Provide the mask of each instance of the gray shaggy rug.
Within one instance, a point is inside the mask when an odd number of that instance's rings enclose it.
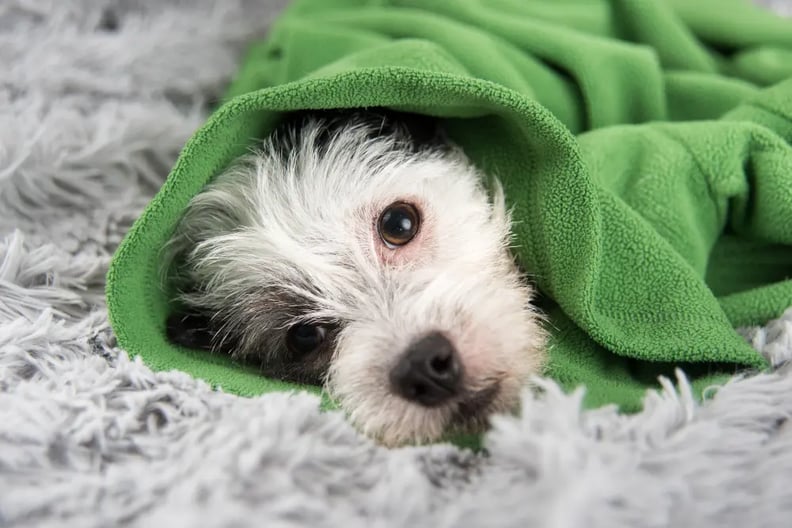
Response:
[[[552,526],[556,527],[679,526],[792,526],[792,367],[782,365],[792,354],[792,312],[763,328],[745,329],[745,337],[778,365],[776,372],[734,379],[704,405],[694,403],[684,378],[665,382],[664,390],[647,395],[645,412],[623,417],[610,408],[581,412],[579,393],[565,395],[549,380],[541,397],[526,395],[522,417],[500,417],[484,441],[489,455],[478,455],[446,445],[386,450],[359,436],[338,413],[319,414],[315,396],[275,394],[249,399],[218,392],[180,372],[156,373],[115,347],[103,303],[103,281],[110,256],[131,222],[164,179],[179,150],[233,74],[245,43],[263,34],[279,6],[271,0],[1,0],[0,5],[0,423],[0,526],[146,527],[215,526]],[[789,0],[776,6],[792,12]]]

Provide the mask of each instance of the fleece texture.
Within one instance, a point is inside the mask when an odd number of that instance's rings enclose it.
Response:
[[[521,416],[499,416],[483,443],[489,454],[473,454],[446,444],[385,450],[355,432],[339,411],[320,412],[316,395],[272,393],[250,398],[219,391],[185,373],[156,371],[118,347],[109,325],[103,296],[104,278],[113,250],[167,175],[185,141],[207,119],[208,103],[224,91],[248,42],[262,37],[277,6],[270,0],[4,0],[0,2],[0,63],[4,68],[0,91],[0,326],[0,526],[49,528],[254,527],[475,527],[540,526],[564,528],[675,527],[716,528],[744,527],[789,528],[792,499],[792,369],[781,365],[792,358],[792,311],[764,326],[740,329],[748,341],[779,369],[729,381],[710,400],[695,402],[688,382],[665,383],[660,391],[648,395],[642,412],[626,416],[609,407],[583,411],[580,392],[563,393],[554,382],[544,379],[542,394],[526,393]],[[792,2],[774,2],[792,16]]]
[[[442,117],[451,136],[487,174],[500,178],[515,214],[515,253],[541,290],[552,333],[548,374],[568,388],[587,386],[587,404],[616,403],[628,410],[636,409],[647,385],[681,365],[701,388],[741,369],[763,369],[767,364],[734,330],[734,326],[764,323],[792,305],[792,30],[791,22],[741,1],[664,2],[639,0],[541,2],[457,0],[296,0],[273,27],[267,39],[252,47],[224,103],[188,142],[167,181],[120,246],[109,273],[107,290],[111,319],[121,344],[157,369],[181,368],[225,389],[248,395],[290,387],[220,357],[170,346],[163,335],[171,291],[159,283],[159,252],[189,200],[229,163],[272,129],[282,112],[307,109],[384,106]]]

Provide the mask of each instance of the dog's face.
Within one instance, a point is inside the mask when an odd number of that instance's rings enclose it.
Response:
[[[172,241],[171,251],[180,262],[182,280],[192,288],[182,293],[184,303],[197,313],[212,316],[208,326],[214,348],[225,348],[238,357],[259,362],[265,375],[306,382],[322,383],[363,431],[387,444],[435,440],[448,431],[479,429],[491,413],[513,409],[529,376],[537,371],[543,359],[544,335],[530,302],[532,291],[519,274],[509,252],[509,219],[499,188],[491,202],[481,184],[481,176],[459,150],[452,148],[412,149],[402,133],[380,135],[368,124],[353,120],[328,135],[325,122],[310,120],[286,138],[272,139],[262,151],[248,157],[219,177],[191,202]],[[175,323],[170,330],[174,341],[200,346],[202,331]]]

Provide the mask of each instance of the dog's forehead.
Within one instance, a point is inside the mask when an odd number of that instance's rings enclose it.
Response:
[[[316,219],[302,223],[295,219],[285,222],[269,222],[247,230],[244,242],[237,246],[234,267],[238,266],[242,260],[246,260],[245,269],[249,271],[245,280],[264,304],[293,312],[296,305],[300,315],[321,312],[323,317],[345,311],[353,304],[351,291],[362,289],[366,274],[377,273],[375,263],[365,256],[366,248],[344,231],[342,226],[335,229],[316,226]]]

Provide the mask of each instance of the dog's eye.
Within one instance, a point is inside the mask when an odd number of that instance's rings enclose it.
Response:
[[[413,205],[402,202],[398,202],[388,206],[381,215],[378,222],[378,228],[380,237],[387,246],[392,248],[405,245],[411,241],[417,233],[420,223],[420,216],[418,211]]]
[[[315,350],[324,342],[327,332],[325,327],[317,324],[300,323],[291,327],[287,334],[287,346],[291,352],[297,356],[309,354]]]

